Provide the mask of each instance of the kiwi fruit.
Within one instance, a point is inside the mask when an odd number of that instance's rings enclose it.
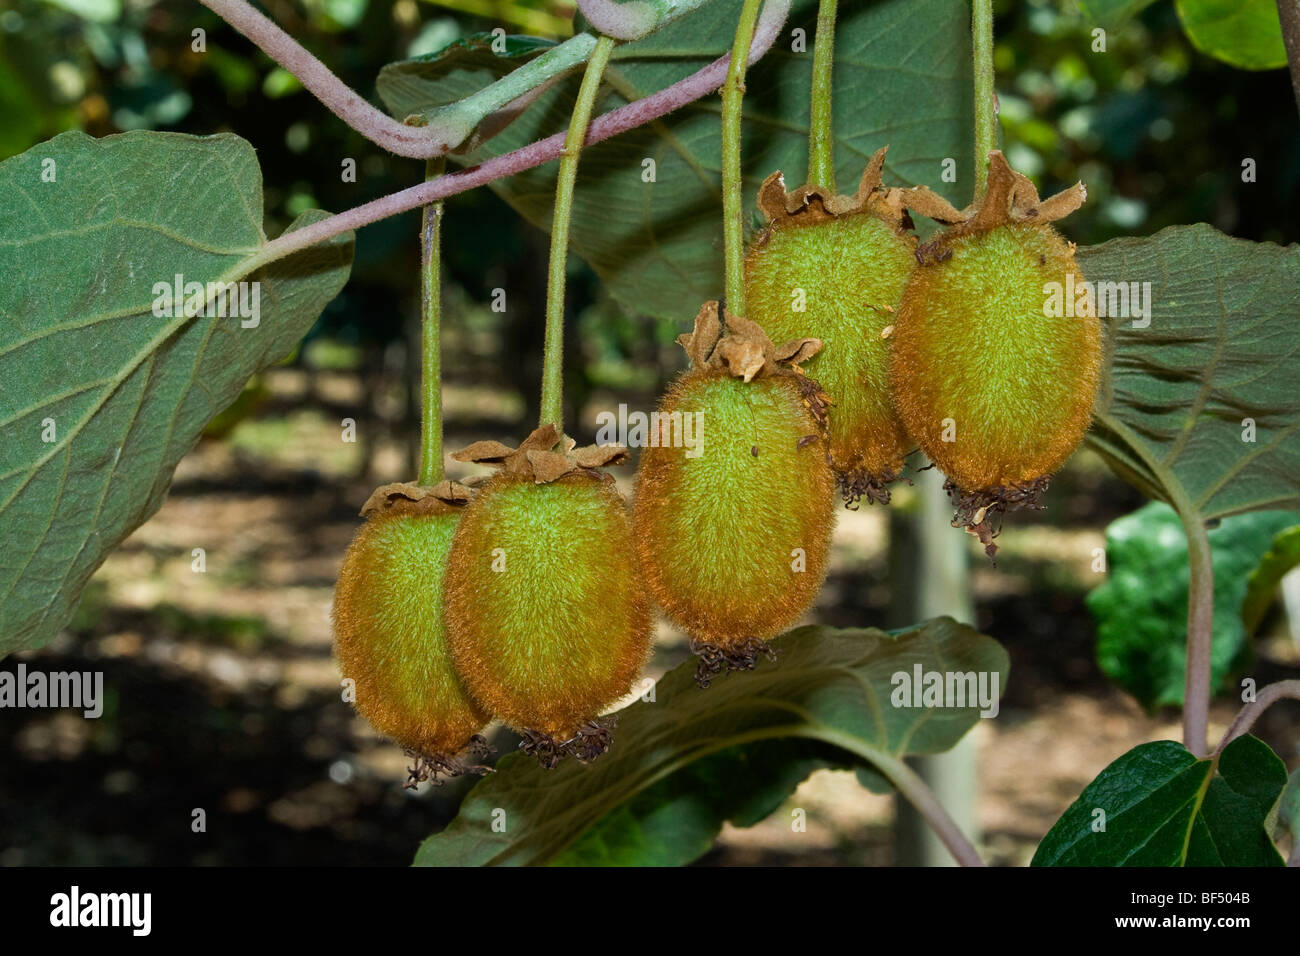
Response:
[[[896,406],[912,439],[946,476],[959,512],[955,522],[978,534],[992,556],[992,515],[1035,505],[1050,479],[1080,443],[1090,424],[1100,383],[1104,348],[1100,321],[1070,245],[1049,223],[1078,207],[1086,195],[1081,185],[1040,203],[1035,188],[996,152],[990,155],[988,195],[971,215],[940,211],[956,218],[948,230],[918,250],[919,263],[907,283],[892,340],[890,378]],[[1073,309],[1051,309],[1052,290],[1074,289],[1081,296]]]
[[[650,605],[638,573],[626,506],[611,476],[598,467],[627,456],[623,449],[550,450],[561,437],[553,425],[538,430],[516,451],[492,442],[477,443],[454,458],[501,464],[504,470],[480,486],[461,518],[451,545],[445,595],[453,661],[470,694],[484,710],[524,734],[523,748],[551,766],[566,754],[592,760],[609,745],[609,734],[599,715],[629,693],[649,654],[652,632]]]
[[[834,476],[828,461],[824,431],[826,400],[816,383],[784,364],[805,360],[816,351],[816,340],[795,341],[778,350],[754,323],[729,315],[725,332],[715,303],[708,303],[696,320],[695,332],[682,338],[695,366],[678,378],[661,400],[657,422],[661,434],[641,454],[634,496],[633,529],[645,583],[668,618],[690,635],[701,660],[696,678],[702,686],[727,670],[752,668],[760,654],[769,653],[763,639],[784,630],[811,606],[824,580],[834,519]],[[695,414],[698,446],[687,450],[667,433],[678,415]]]
[[[344,557],[332,608],[336,657],[343,677],[353,682],[355,708],[376,730],[406,748],[418,761],[412,772],[413,783],[442,772],[451,775],[477,769],[460,758],[463,752],[483,754],[487,748],[479,733],[489,721],[489,714],[468,694],[453,665],[443,605],[443,578],[466,490],[445,482],[438,487],[445,498],[413,485],[393,485],[378,490],[363,511],[368,520],[359,528]]]
[[[884,503],[889,501],[888,484],[897,478],[913,445],[891,401],[889,385],[889,338],[904,287],[915,263],[916,240],[897,189],[885,189],[881,178],[886,148],[872,156],[854,196],[834,195],[812,184],[787,194],[780,172],[770,176],[759,191],[759,206],[769,222],[749,246],[745,262],[747,314],[775,342],[809,335],[822,341],[824,349],[807,361],[806,372],[823,387],[833,402],[827,425],[828,451],[846,503],[851,506],[861,498]]]

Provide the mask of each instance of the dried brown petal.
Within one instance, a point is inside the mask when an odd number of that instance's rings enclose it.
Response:
[[[945,223],[956,223],[965,218],[965,213],[955,207],[946,199],[926,186],[915,186],[903,192],[903,202],[907,208],[931,219]]]
[[[700,368],[706,366],[713,350],[722,334],[723,327],[719,312],[719,303],[715,300],[711,300],[702,305],[693,323],[693,331],[679,336],[677,341],[686,351],[692,367]]]
[[[529,434],[520,445],[518,451],[525,452],[532,450],[550,451],[559,443],[563,437],[559,427],[552,423],[541,426]],[[571,439],[565,451],[574,447]]]
[[[628,449],[615,445],[575,447],[576,443],[571,437],[561,435],[558,425],[548,424],[532,431],[516,449],[495,441],[478,441],[452,456],[456,460],[495,465],[507,473],[531,479],[538,483],[550,482],[578,472],[598,479],[599,475],[594,469],[613,464],[624,464],[628,459]],[[478,485],[487,479],[479,478],[473,482]]]
[[[426,487],[414,482],[391,483],[375,488],[359,512],[361,517],[369,518],[377,514],[430,514],[447,513],[467,503],[472,495],[471,489],[465,484],[445,480],[432,487]]]
[[[1001,152],[990,151],[986,194],[979,204],[959,212],[945,200],[924,186],[904,191],[903,200],[908,209],[951,226],[941,236],[917,250],[917,257],[922,264],[943,260],[943,250],[956,238],[993,229],[1006,224],[1027,222],[1048,223],[1061,219],[1078,209],[1086,199],[1086,189],[1081,182],[1041,201],[1031,180],[1012,169]]]
[[[907,226],[907,212],[902,189],[884,187],[883,182],[883,169],[888,146],[876,150],[865,168],[855,193],[851,195],[837,194],[819,185],[806,184],[788,192],[781,171],[771,173],[760,188],[756,204],[769,222],[768,229],[755,242],[761,244],[773,228],[782,228],[792,225],[812,225],[840,217],[862,213],[874,214],[892,225],[901,233]]]
[[[460,451],[450,454],[454,460],[464,462],[474,462],[484,464],[499,464],[515,452],[513,448],[497,441],[486,440],[475,442]]]
[[[810,359],[822,348],[822,340],[811,337],[806,337],[787,342],[775,347],[773,357],[776,362],[797,366]]]
[[[696,318],[693,332],[679,336],[678,341],[692,360],[692,367],[724,369],[748,382],[760,375],[783,373],[785,366],[795,366],[810,358],[820,350],[822,342],[814,338],[797,339],[776,347],[757,323],[727,312],[724,324],[719,315],[719,303],[711,299],[703,305]]]
[[[574,464],[565,455],[554,452],[531,449],[524,452],[528,462],[532,468],[534,480],[539,483],[551,482],[574,470]]]
[[[592,445],[575,449],[571,456],[576,465],[582,468],[596,468],[624,464],[629,461],[630,457],[628,450],[622,446],[614,445]]]

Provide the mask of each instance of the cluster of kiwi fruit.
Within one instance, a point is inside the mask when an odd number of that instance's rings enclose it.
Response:
[[[452,457],[497,468],[490,478],[463,484],[444,480],[432,489],[408,483],[379,487],[361,511],[367,522],[357,532],[342,563],[333,606],[337,657],[357,711],[415,758],[408,784],[487,769],[472,761],[490,750],[480,732],[495,717],[522,733],[521,747],[550,768],[567,755],[590,761],[608,748],[611,729],[599,716],[628,692],[649,656],[652,632],[651,610],[640,581],[625,504],[604,466],[626,460],[626,450],[613,446],[578,448],[552,424],[536,430],[516,449],[497,442],[477,442]]]
[[[885,188],[882,179],[886,148],[870,159],[855,196],[833,195],[813,184],[787,194],[778,172],[765,181],[758,201],[769,222],[750,247],[746,263],[748,317],[776,336],[817,336],[825,345],[806,370],[822,383],[834,403],[829,413],[830,457],[847,505],[864,498],[887,504],[890,483],[898,479],[906,458],[917,448],[947,477],[946,486],[958,510],[953,523],[979,536],[990,558],[996,551],[997,515],[1036,504],[1050,479],[1080,443],[1090,423],[1101,376],[1103,340],[1093,300],[1074,259],[1074,248],[1050,224],[1080,207],[1086,196],[1082,183],[1042,201],[1030,180],[1012,170],[1000,152],[990,152],[985,196],[962,211],[925,187]],[[1053,315],[1046,307],[1049,289],[1072,286],[1087,296],[1070,315]],[[919,244],[911,214],[915,212],[947,226],[934,239]]]
[[[612,446],[577,448],[553,424],[537,429],[517,448],[481,441],[452,457],[497,466],[497,474],[473,488],[445,481],[433,489],[398,484],[377,490],[344,561],[334,605],[337,652],[344,676],[355,681],[355,706],[375,727],[418,757],[410,782],[481,769],[472,760],[486,749],[480,731],[494,717],[522,733],[522,747],[550,767],[565,756],[592,760],[609,746],[610,724],[600,715],[629,692],[651,651],[651,600],[693,640],[699,685],[772,654],[765,639],[787,628],[812,605],[826,574],[837,487],[846,504],[884,502],[915,447],[943,471],[958,511],[953,524],[978,535],[992,555],[995,515],[1033,504],[1088,428],[1101,370],[1102,339],[1094,308],[1072,318],[1052,317],[1044,307],[1047,282],[1082,284],[1071,246],[1050,225],[1084,201],[1082,185],[1045,200],[994,151],[983,200],[961,211],[925,188],[885,188],[883,148],[871,158],[853,197],[810,184],[788,193],[778,172],[763,183],[758,202],[769,223],[752,241],[746,259],[746,316],[707,302],[681,342],[691,365],[664,393],[654,427],[669,430],[686,414],[697,415],[704,447],[691,450],[667,432],[651,437],[641,455],[631,515],[604,466],[626,461],[626,450]],[[915,235],[913,211],[948,227],[923,245]]]

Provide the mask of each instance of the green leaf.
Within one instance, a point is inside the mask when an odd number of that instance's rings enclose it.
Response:
[[[1031,866],[1279,866],[1283,863],[1264,826],[1287,780],[1284,763],[1263,743],[1249,734],[1234,740],[1217,759],[1198,760],[1178,742],[1160,741],[1140,745],[1108,765],[1065,812],[1040,843]]]
[[[511,124],[519,114],[530,107],[558,78],[583,63],[597,40],[591,34],[579,33],[562,45],[534,37],[478,33],[454,42],[436,52],[384,66],[377,81],[379,91],[395,117],[412,126],[440,125],[456,145],[455,154],[472,153]],[[503,77],[536,58],[535,76],[516,75],[505,81]],[[494,89],[487,89],[497,80],[503,81]]]
[[[1300,769],[1296,769],[1290,776],[1278,804],[1277,824],[1279,835],[1283,832],[1290,834],[1293,847],[1288,865],[1296,865],[1300,860]]]
[[[1088,440],[1124,478],[1150,496],[1171,503],[1187,523],[1261,509],[1300,509],[1300,389],[1300,346],[1294,336],[1294,317],[1300,310],[1300,247],[1248,242],[1228,237],[1207,225],[1170,227],[1150,237],[1121,239],[1078,251],[1080,269],[1091,282],[1150,283],[1150,325],[1134,329],[1139,319],[1112,315],[1106,319],[1113,356]]]
[[[556,866],[674,866],[688,863],[707,853],[726,821],[745,828],[771,815],[813,771],[830,768],[846,769],[854,765],[852,758],[841,750],[803,740],[765,740],[742,747],[733,747],[702,759],[651,786],[605,816],[550,862]]]
[[[0,379],[5,385],[0,400],[0,522],[8,535],[0,560],[0,654],[48,643],[75,608],[81,589],[109,551],[160,507],[176,465],[211,419],[237,398],[250,376],[290,352],[347,279],[353,254],[350,234],[249,273],[250,262],[264,244],[260,171],[251,145],[232,134],[207,137],[139,132],[97,139],[72,131],[0,164],[0,276]],[[179,273],[186,282],[260,282],[259,324],[237,317],[155,315],[156,283],[171,285]],[[301,217],[293,228],[325,216],[314,211]]]
[[[1252,635],[1258,628],[1273,601],[1282,578],[1291,570],[1300,565],[1300,525],[1281,531],[1274,540],[1270,549],[1260,560],[1250,576],[1241,606],[1241,617],[1247,633]]]
[[[1263,70],[1287,66],[1287,61],[1276,0],[1176,0],[1176,8],[1185,32],[1196,48],[1221,61],[1242,69]]]
[[[655,702],[638,701],[620,712],[613,749],[588,766],[569,762],[552,771],[542,770],[534,759],[516,753],[501,758],[494,773],[472,788],[454,821],[419,847],[417,865],[517,865],[594,860],[663,864],[688,862],[707,850],[724,818],[745,826],[762,818],[811,770],[827,764],[893,763],[906,754],[941,752],[956,743],[979,718],[979,707],[893,706],[894,675],[932,672],[985,674],[991,691],[1004,688],[1009,665],[1006,653],[994,640],[943,617],[902,633],[805,627],[774,640],[780,661],[718,681],[705,692],[694,685],[695,661],[687,661],[658,681]],[[681,815],[681,824],[659,800],[666,796]]]
[[[615,297],[631,312],[688,322],[703,301],[722,294],[719,100],[713,95],[657,121],[584,150],[571,227],[571,247],[591,264]],[[893,184],[927,183],[963,207],[973,187],[969,9],[947,0],[888,0],[841,9],[836,30],[834,118],[838,187],[852,192],[870,155],[881,146],[891,146],[885,179]],[[742,157],[747,209],[751,210],[758,185],[773,170],[782,169],[791,188],[802,183],[807,171],[807,132],[816,0],[796,0],[789,21],[770,52],[748,71]],[[724,55],[731,45],[740,0],[717,0],[640,41],[617,47],[598,106],[602,113],[657,91]],[[421,72],[425,100],[416,95],[410,66],[395,63],[381,74],[378,91],[395,117],[474,93],[485,79],[471,71]],[[579,80],[574,76],[550,89],[486,149],[461,159],[468,165],[566,129]],[[549,164],[491,184],[493,188],[534,225],[550,230],[556,166]],[[956,183],[941,182],[944,159],[956,161]],[[792,51],[793,29],[802,29],[808,44],[804,53]],[[648,179],[647,160],[654,160],[654,182]],[[396,90],[397,75],[407,76]]]
[[[555,46],[553,41],[529,36],[505,35],[499,42],[505,49],[499,54],[491,49],[495,38],[491,33],[475,33],[452,42],[438,51],[387,65],[380,72],[376,86],[386,107],[394,117],[405,121],[426,113],[432,108],[448,105],[484,88],[529,60]]]
[[[1183,703],[1186,657],[1186,632],[1189,575],[1187,541],[1177,514],[1168,506],[1157,501],[1113,522],[1106,531],[1108,578],[1088,595],[1087,604],[1098,625],[1097,658],[1102,671],[1149,708]],[[1300,521],[1299,512],[1268,511],[1230,517],[1208,533],[1212,551],[1216,601],[1214,606],[1211,687],[1220,688],[1229,673],[1245,665],[1248,654],[1247,631],[1242,622],[1242,601],[1247,591],[1247,576],[1257,567],[1279,531]]]

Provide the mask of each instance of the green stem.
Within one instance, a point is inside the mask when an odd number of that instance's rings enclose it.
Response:
[[[574,107],[559,166],[551,237],[546,308],[543,378],[539,426],[563,424],[563,350],[565,289],[568,240],[574,190],[580,153],[585,140],[601,78],[616,42],[612,37],[601,36],[591,54]]]
[[[736,30],[727,77],[722,89],[722,168],[725,274],[725,307],[732,315],[745,315],[742,182],[740,160],[742,117],[741,110],[748,56],[762,0],[745,0]]]
[[[420,457],[418,483],[430,488],[444,478],[441,385],[440,322],[441,318],[440,255],[443,202],[439,201],[424,206],[422,220],[421,286],[422,316],[421,353],[421,398],[422,404]],[[426,165],[426,181],[441,176],[446,162],[440,157],[429,160]]]
[[[1184,744],[1197,758],[1208,755],[1208,710],[1211,691],[1211,658],[1213,627],[1214,585],[1211,547],[1203,520],[1197,518],[1183,521],[1189,548],[1189,583],[1184,711],[1183,716]]]
[[[992,0],[973,0],[972,13],[972,37],[974,72],[974,103],[975,201],[983,199],[987,186],[988,154],[997,147],[997,103],[994,85]]]
[[[808,183],[819,185],[834,193],[835,187],[834,145],[832,123],[832,76],[837,0],[820,0],[814,45],[813,70],[810,111]]]

